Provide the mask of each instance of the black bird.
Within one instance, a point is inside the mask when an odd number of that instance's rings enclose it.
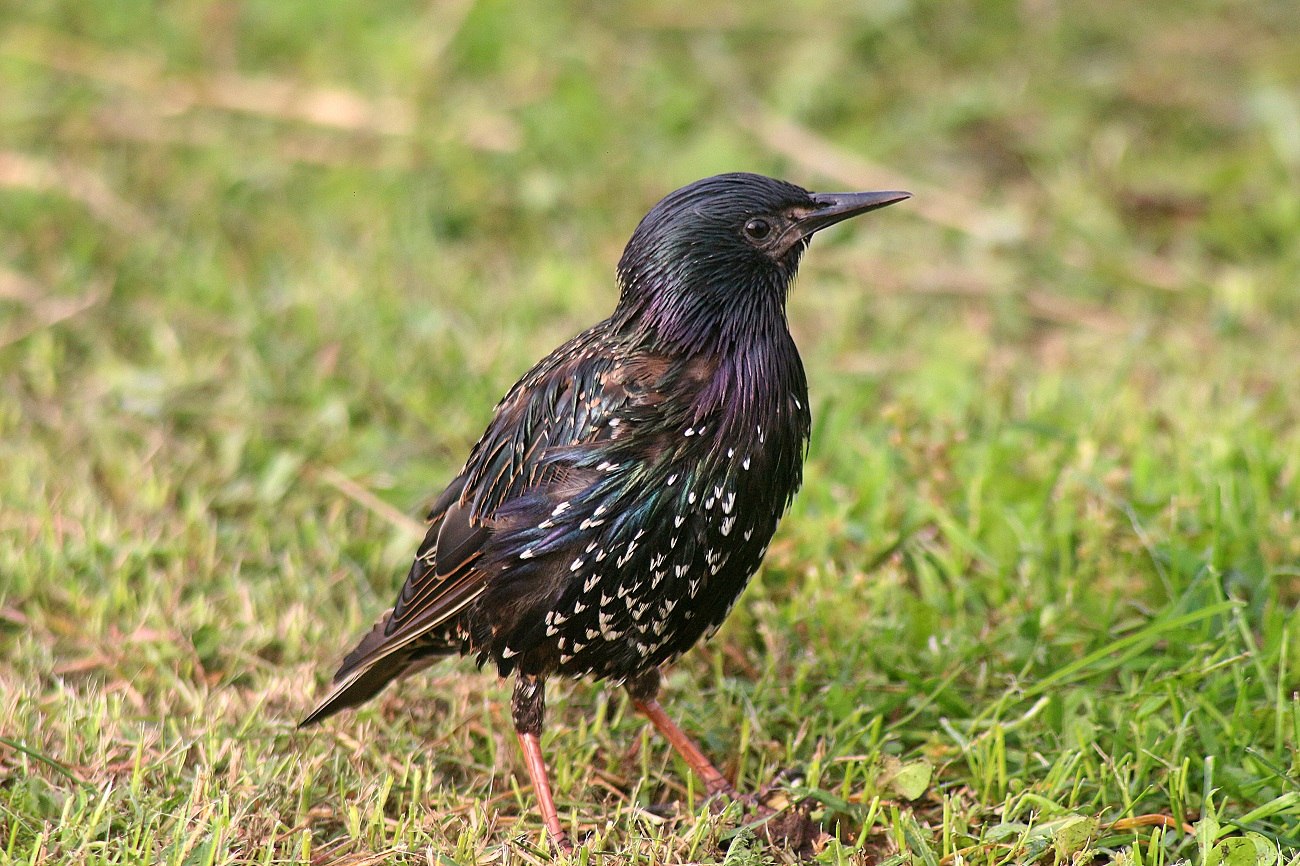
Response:
[[[619,303],[611,316],[547,355],[507,393],[462,470],[435,502],[428,516],[429,527],[394,606],[343,660],[329,694],[301,724],[307,725],[371,698],[389,682],[448,654],[472,654],[514,677],[513,718],[548,833],[557,847],[572,849],[554,805],[540,747],[545,679],[552,675],[604,677],[624,685],[634,703],[700,775],[710,795],[736,790],[658,705],[659,669],[717,630],[762,560],[778,523],[800,485],[811,420],[805,374],[785,317],[786,296],[812,233],[845,219],[907,199],[905,192],[813,194],[795,185],[754,174],[730,173],[701,180],[667,195],[641,220],[618,263]]]

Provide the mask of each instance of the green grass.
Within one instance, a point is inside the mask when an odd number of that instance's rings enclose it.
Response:
[[[294,730],[342,653],[390,601],[413,548],[411,527],[482,429],[495,399],[537,357],[613,307],[612,265],[638,217],[665,191],[718,170],[758,169],[816,188],[911,187],[917,198],[817,240],[792,299],[790,318],[810,375],[816,422],[804,491],[725,630],[670,671],[664,702],[747,789],[790,770],[790,797],[813,796],[834,834],[819,860],[896,865],[1119,862],[1133,866],[1300,863],[1300,318],[1300,8],[1292,3],[746,3],[723,9],[491,0],[419,4],[34,2],[0,10],[0,861],[28,864],[449,863],[545,861],[543,838],[509,722],[507,686],[465,662],[443,664],[317,731]],[[564,824],[591,839],[579,863],[782,862],[729,814],[710,818],[685,767],[631,712],[622,694],[585,683],[552,686],[546,746]]]

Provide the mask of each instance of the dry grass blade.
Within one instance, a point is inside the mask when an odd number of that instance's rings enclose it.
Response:
[[[1117,820],[1105,826],[1108,830],[1117,831],[1128,830],[1145,827],[1157,826],[1173,830],[1180,830],[1190,835],[1194,835],[1196,831],[1192,825],[1186,823],[1180,824],[1172,816],[1160,814],[1145,814]]]
[[[5,187],[60,194],[83,205],[98,219],[132,234],[146,232],[152,229],[152,221],[116,194],[99,176],[87,169],[64,161],[56,163],[16,151],[0,151],[0,187]]]
[[[13,325],[7,330],[0,333],[0,348],[11,346],[40,331],[72,318],[102,302],[108,295],[108,287],[105,282],[92,287],[81,295],[70,298],[51,298],[35,299],[28,297],[21,298],[32,308],[28,318]],[[0,272],[0,286],[5,282],[4,272]],[[26,289],[27,283],[17,283],[20,289]]]
[[[396,857],[404,853],[403,849],[391,849],[386,851],[370,853],[356,853],[334,858],[317,861],[313,860],[313,864],[319,862],[320,866],[375,866],[375,864],[394,862]]]
[[[431,6],[427,28],[428,33],[424,41],[424,62],[427,69],[433,69],[444,56],[446,51],[460,32],[468,16],[475,5],[475,0],[446,0]]]
[[[1018,240],[1023,234],[1024,219],[1014,212],[989,210],[956,193],[905,177],[902,172],[876,164],[839,146],[792,120],[769,110],[760,109],[740,115],[740,122],[772,149],[807,170],[829,177],[851,189],[905,188],[916,196],[908,208],[923,218],[938,225],[956,230],[990,244]]]
[[[422,538],[425,532],[424,524],[409,517],[354,481],[331,467],[325,467],[318,472],[320,479],[358,504],[377,515],[396,528],[416,539]]]
[[[38,282],[24,274],[0,266],[0,300],[16,301],[31,304],[48,294],[47,290]]]
[[[141,56],[106,49],[91,42],[31,27],[12,28],[0,45],[0,53],[139,93],[176,114],[201,107],[244,113],[350,131],[406,137],[414,127],[414,116],[406,102],[394,97],[372,98],[345,88],[312,86],[288,79],[265,76],[253,77],[224,72],[184,79],[165,73],[159,65]]]
[[[183,117],[163,116],[153,102],[139,101],[96,112],[93,118],[95,124],[85,133],[91,143],[110,141],[173,147],[221,148],[240,151],[246,144],[230,133],[229,123],[223,123],[219,115],[188,114]],[[282,132],[273,138],[275,157],[286,162],[328,167],[346,166],[379,169],[401,167],[407,162],[406,155],[396,147],[375,147],[362,138],[340,134],[338,130],[307,127]],[[76,130],[60,136],[61,141],[80,141]]]

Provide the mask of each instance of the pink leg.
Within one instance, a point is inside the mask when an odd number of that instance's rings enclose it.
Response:
[[[512,699],[512,713],[518,738],[546,830],[552,844],[564,853],[572,852],[574,848],[560,822],[549,782],[548,774],[540,746],[540,737],[544,714],[544,682],[540,679],[520,675],[516,682]]]
[[[547,771],[541,751],[538,734],[519,732],[518,739],[525,756],[525,760],[546,830],[551,841],[558,849],[570,854],[574,848],[560,822],[550,786]]]

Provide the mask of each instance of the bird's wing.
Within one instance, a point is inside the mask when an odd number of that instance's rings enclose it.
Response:
[[[616,358],[599,325],[557,350],[526,374],[498,405],[487,431],[475,446],[461,474],[438,499],[429,515],[430,525],[394,606],[345,659],[334,678],[334,688],[303,724],[311,723],[341,708],[363,702],[410,666],[422,640],[475,602],[501,568],[492,548],[500,512],[544,487],[572,483],[572,466],[562,455],[580,446],[619,436],[618,419],[629,408],[659,399],[653,390],[669,363],[660,357]]]

